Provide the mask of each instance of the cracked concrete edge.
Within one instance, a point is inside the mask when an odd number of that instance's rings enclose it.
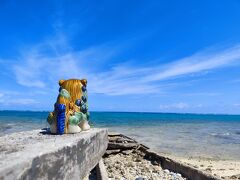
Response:
[[[108,180],[108,174],[102,158],[101,159],[96,167],[97,176],[97,180]]]
[[[40,137],[41,143],[37,142],[40,147],[44,148],[48,148],[48,150],[43,153],[39,153],[33,148],[31,152],[31,146],[26,144],[26,148],[17,152],[13,152],[10,154],[4,154],[4,152],[0,152],[3,159],[1,160],[6,160],[5,164],[11,164],[7,166],[3,166],[0,170],[0,180],[25,179],[83,179],[98,163],[102,157],[106,150],[108,142],[108,133],[106,129],[97,129],[84,133],[81,137],[81,134],[73,136],[54,136],[61,142],[66,142],[68,138],[73,140],[71,144],[63,144],[62,146],[50,149],[49,151],[49,146],[44,147],[42,146],[47,140],[51,142],[52,136],[48,134],[49,138],[45,137]],[[39,137],[39,135],[36,135],[34,131],[32,133],[26,133],[24,138],[28,138],[28,134],[34,135],[34,137]],[[11,156],[15,157],[15,161],[9,162],[11,160]],[[22,159],[22,155],[25,155],[26,157]],[[35,139],[33,139],[33,147],[34,147],[34,143]],[[6,142],[5,145],[9,144],[9,142]]]

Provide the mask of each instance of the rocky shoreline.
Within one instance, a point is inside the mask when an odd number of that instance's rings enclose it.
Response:
[[[194,167],[191,163],[187,163],[179,159],[161,154],[157,153],[144,145],[139,143],[133,139],[122,134],[116,133],[109,133],[108,136],[108,147],[104,155],[98,165],[94,169],[91,173],[91,177],[89,180],[130,180],[158,180],[162,179],[169,180],[209,180],[232,179],[239,179],[239,175],[229,175],[221,176],[204,171],[204,169],[199,169],[198,167]],[[207,164],[210,166],[211,162]]]
[[[109,134],[109,141],[108,148],[104,156],[103,161],[105,165],[107,172],[109,180],[120,180],[124,179],[129,180],[144,180],[142,179],[153,180],[165,179],[168,180],[186,180],[181,174],[172,172],[170,170],[162,168],[161,163],[149,159],[145,157],[145,153],[139,149],[141,148],[148,148],[143,145],[138,144],[136,141],[123,135]]]
[[[138,150],[135,150],[129,153],[122,152],[117,154],[113,154],[109,155],[104,158],[104,163],[106,167],[108,174],[109,179],[114,180],[120,180],[124,179],[131,180],[141,180],[145,179],[150,180],[157,180],[161,179],[172,180],[183,180],[187,179],[181,176],[181,174],[172,172],[167,169],[162,169],[161,164],[160,164],[156,162],[152,162],[144,158],[144,153]]]

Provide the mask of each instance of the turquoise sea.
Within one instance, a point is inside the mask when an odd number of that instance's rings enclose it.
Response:
[[[109,129],[109,131],[119,132],[134,138],[140,142],[150,147],[159,152],[184,157],[202,157],[220,159],[234,159],[240,160],[240,115],[212,115],[192,114],[158,113],[138,113],[116,112],[91,112],[91,121],[94,125],[94,127],[104,127]],[[13,111],[12,111],[0,111],[0,136],[11,133],[16,132],[42,128],[47,127],[46,119],[48,112]]]

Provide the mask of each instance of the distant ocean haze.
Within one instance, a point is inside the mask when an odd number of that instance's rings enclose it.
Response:
[[[198,156],[219,159],[236,159],[240,160],[240,115],[212,115],[192,114],[158,113],[138,113],[116,112],[91,112],[90,122],[91,121],[95,127],[102,127],[110,129],[109,131],[119,132],[129,136],[150,147],[159,152],[174,155],[186,157],[193,156]],[[0,136],[15,132],[44,128],[48,126],[46,120],[48,112],[15,111],[0,111]]]

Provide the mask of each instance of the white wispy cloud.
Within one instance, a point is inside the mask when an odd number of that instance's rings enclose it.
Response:
[[[181,93],[182,95],[187,96],[218,96],[222,95],[222,93],[216,92],[196,92],[192,93]]]
[[[8,99],[2,100],[1,98],[0,102],[0,106],[2,104],[5,106],[9,106],[13,105],[15,108],[15,106],[24,105],[32,105],[40,103],[38,102],[34,99],[24,98],[15,98],[17,99],[12,100],[14,99]]]
[[[26,98],[18,97],[20,93],[18,92],[11,91],[7,91],[5,92],[0,92],[0,105],[8,106],[12,106],[13,104],[13,106],[24,105],[31,105],[38,104],[39,102],[32,98]]]
[[[58,85],[57,84],[58,79],[79,78],[87,78],[89,83],[89,93],[100,93],[110,95],[144,94],[149,93],[158,93],[162,91],[162,85],[159,81],[165,81],[171,79],[188,76],[194,74],[221,68],[235,64],[239,64],[240,56],[240,45],[235,45],[226,49],[212,51],[210,52],[205,50],[196,53],[188,57],[176,60],[166,64],[161,64],[153,66],[145,66],[141,64],[128,65],[127,60],[120,64],[111,65],[111,68],[103,68],[109,63],[112,58],[116,58],[119,50],[112,45],[100,45],[77,51],[74,51],[68,43],[65,37],[60,36],[60,40],[53,39],[37,45],[22,53],[18,60],[19,63],[12,66],[12,68],[18,84],[29,87],[46,88],[51,88],[52,84]]]
[[[179,103],[165,104],[160,104],[159,108],[160,110],[164,110],[179,109],[180,110],[189,108],[189,104],[182,102],[177,102]]]
[[[211,52],[205,51],[199,52],[191,56],[175,61],[172,63],[163,65],[163,66],[156,68],[155,73],[153,73],[142,79],[145,81],[151,81],[164,80],[173,77],[175,77],[188,74],[196,73],[226,66],[240,60],[240,48],[239,44],[234,46],[220,51]]]
[[[239,63],[240,57],[240,46],[238,45],[225,49],[223,51],[207,52],[200,52],[186,58],[180,59],[168,64],[162,64],[157,66],[151,67],[141,67],[137,66],[131,67],[124,65],[118,65],[113,68],[110,71],[98,73],[98,77],[94,81],[93,88],[96,92],[109,94],[114,95],[128,94],[141,93],[139,94],[148,93],[154,93],[161,92],[161,83],[158,81],[163,81],[172,78],[176,78],[184,76],[191,75],[195,73],[201,73],[204,71],[208,71],[220,68]],[[101,86],[105,83],[101,81],[104,80],[108,83],[103,86]]]
[[[233,104],[233,106],[238,107],[240,107],[240,103],[237,103]]]

